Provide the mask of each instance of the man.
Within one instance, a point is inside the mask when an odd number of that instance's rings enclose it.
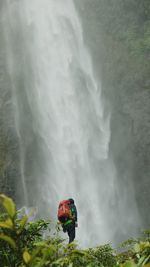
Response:
[[[68,233],[69,239],[69,243],[73,242],[75,238],[75,227],[77,227],[78,226],[77,221],[77,210],[73,199],[70,198],[69,200],[68,198],[70,210],[71,214],[69,218],[64,218],[64,221],[62,223],[63,231]]]

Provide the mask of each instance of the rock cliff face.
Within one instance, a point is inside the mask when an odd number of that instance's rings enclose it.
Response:
[[[3,1],[1,1],[0,6],[0,37],[1,35],[0,42],[0,192],[8,194],[10,196],[15,198],[15,194],[16,188],[18,184],[17,180],[19,176],[19,164],[18,143],[18,139],[16,133],[15,126],[15,122],[13,114],[13,101],[11,91],[12,93],[11,87],[11,83],[7,58],[6,43],[4,29],[4,23],[2,14],[3,10]]]
[[[17,145],[16,140],[16,136],[13,129],[14,121],[12,114],[12,104],[11,100],[10,83],[8,74],[6,68],[5,55],[3,49],[0,49],[0,104],[0,182],[1,186],[0,187],[0,191],[6,193],[10,195],[14,195],[14,188],[16,168],[17,156],[16,150]],[[0,43],[0,47],[4,46],[3,45],[2,42],[2,38],[1,37]],[[2,34],[0,30],[0,34],[2,37]]]
[[[150,9],[147,1],[121,1],[114,1],[108,4],[107,1],[100,0],[86,1],[87,0],[78,2],[78,10],[82,18],[85,40],[92,54],[95,67],[95,71],[102,80],[103,96],[110,103],[105,106],[111,111],[111,132],[110,153],[113,158],[117,168],[118,175],[121,181],[124,180],[127,186],[130,186],[130,181],[134,181],[135,192],[135,196],[143,223],[143,227],[149,227],[150,220],[149,216],[150,196],[150,80],[149,75],[150,67],[150,63],[148,62],[150,49],[150,43],[147,36],[150,31],[150,23],[149,19]]]

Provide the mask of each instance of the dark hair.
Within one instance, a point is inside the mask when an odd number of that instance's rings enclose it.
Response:
[[[71,204],[74,204],[74,200],[71,198],[67,199],[69,200]]]

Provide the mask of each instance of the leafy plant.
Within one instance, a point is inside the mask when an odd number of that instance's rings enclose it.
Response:
[[[0,196],[0,200],[3,211],[0,217],[0,259],[1,267],[80,267],[78,266],[87,267],[150,267],[150,252],[149,231],[145,231],[141,239],[130,239],[124,242],[121,246],[125,251],[116,254],[109,244],[87,249],[79,249],[77,244],[74,242],[68,245],[64,245],[64,240],[59,235],[59,226],[56,224],[56,232],[50,236],[43,237],[43,232],[49,228],[50,221],[40,220],[33,222],[28,222],[28,216],[23,216],[19,219],[15,204],[12,199],[2,194]]]
[[[18,212],[17,212],[15,204],[12,199],[2,194],[0,196],[0,201],[4,210],[0,218],[0,248],[1,246],[0,253],[0,262],[3,262],[4,266],[19,266],[21,263],[23,259],[27,258],[27,251],[31,251],[33,250],[35,241],[41,241],[42,239],[42,232],[48,228],[49,222],[47,222],[43,220],[39,220],[35,222],[28,222],[28,216],[23,216],[22,218],[18,219]]]

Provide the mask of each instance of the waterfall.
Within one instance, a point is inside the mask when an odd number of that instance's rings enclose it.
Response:
[[[91,56],[84,41],[81,22],[74,5],[73,0],[7,0],[3,5],[3,22],[7,54],[8,67],[12,90],[16,133],[19,139],[20,151],[20,163],[21,185],[17,190],[22,198],[22,204],[37,206],[40,214],[56,220],[57,212],[57,206],[60,200],[70,197],[74,199],[78,209],[79,225],[77,232],[77,239],[81,245],[86,246],[99,244],[105,242],[113,242],[117,239],[116,235],[125,235],[129,229],[134,232],[134,221],[139,217],[135,203],[132,184],[127,188],[118,181],[117,172],[112,159],[109,154],[109,144],[111,136],[110,127],[110,114],[105,115],[105,105],[102,95],[101,81],[95,76]]]

